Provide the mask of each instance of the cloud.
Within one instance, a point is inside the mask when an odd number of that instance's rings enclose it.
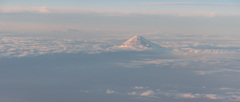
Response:
[[[194,11],[188,10],[189,11],[183,10],[181,11],[180,9],[176,10],[134,10],[130,9],[126,10],[118,10],[110,9],[112,10],[106,9],[67,9],[63,10],[59,9],[52,9],[51,13],[52,12],[59,13],[81,13],[88,14],[88,13],[101,15],[102,16],[119,16],[134,15],[138,14],[143,15],[161,15],[176,16],[187,17],[202,16],[207,17],[224,16],[239,16],[239,13],[235,12],[231,12],[213,11],[206,11],[202,10],[198,11]]]
[[[155,98],[153,99],[157,98],[170,97],[180,99],[202,99],[219,100],[238,100],[236,96],[232,96],[236,94],[227,95],[223,96],[218,94],[211,94],[195,93],[196,94],[190,93],[182,93],[175,90],[176,91],[160,91],[160,89],[158,89],[154,92],[153,90],[147,90],[141,91],[143,90],[138,90],[131,92],[126,93],[129,95],[136,96],[142,96],[144,97]]]
[[[38,12],[43,13],[50,13],[49,9],[45,6],[41,7],[38,7],[37,10]]]
[[[162,66],[167,66],[171,68],[185,68],[192,67],[190,66],[194,63],[202,63],[200,59],[196,60],[198,59],[175,59],[164,58],[160,59],[154,59],[138,60],[134,60],[128,63],[118,63],[116,64],[127,68],[141,68],[145,66],[146,65],[153,65],[157,67]],[[197,67],[199,66],[195,66],[193,67]],[[200,65],[199,67],[201,67]]]
[[[156,89],[156,91],[150,90],[136,90],[132,92],[128,92],[127,94],[133,96],[140,96],[147,97],[155,99],[167,97],[169,98],[184,99],[188,99],[201,100],[206,99],[213,100],[217,100],[234,101],[238,101],[240,100],[240,96],[236,96],[240,94],[239,93],[227,94],[229,93],[224,94],[220,94],[206,93],[194,93],[196,94],[190,93],[183,93],[176,90],[172,91],[174,90],[164,91],[160,91],[160,89]],[[225,90],[234,91],[234,90],[238,92],[239,92],[239,89],[225,88],[221,88],[218,90]]]
[[[10,7],[4,7],[0,8],[0,12],[5,13],[14,13],[25,12],[29,12],[44,13],[50,13],[50,11],[48,7],[44,6],[37,7],[23,6],[12,6]]]
[[[194,71],[198,74],[201,75],[205,75],[218,73],[227,72],[235,72],[239,73],[240,71],[240,70],[236,69],[216,69],[214,70],[200,71]]]
[[[222,97],[218,96],[215,94],[207,94],[203,96],[207,98],[213,100],[225,99]]]
[[[232,97],[232,99],[237,100],[235,99],[240,100],[240,95],[239,97],[240,93],[240,89],[232,88],[227,87],[223,87],[218,89],[223,92],[227,95],[231,95],[236,97]],[[239,95],[238,96],[238,97],[235,96]]]
[[[34,32],[34,33],[39,32],[43,33],[50,32],[53,30],[59,29],[59,26],[58,26],[51,24],[38,23],[24,22],[4,22],[6,21],[2,22],[0,20],[0,30],[3,31],[7,31],[20,33],[29,32],[33,33]],[[31,34],[33,35],[35,34]]]
[[[145,89],[145,87],[140,86],[137,86],[133,87],[133,89]]]
[[[240,4],[238,3],[207,3],[193,2],[140,2],[142,3],[138,3],[136,4],[143,5],[194,5],[197,6],[195,5],[204,6],[240,6]]]
[[[230,98],[231,101],[239,102],[240,100],[240,96],[238,95],[239,96],[235,95],[232,95]]]
[[[87,90],[79,90],[84,93],[89,93],[89,91]]]
[[[195,94],[187,93],[183,93],[185,94],[181,94],[177,95],[177,97],[182,98],[200,98],[200,94]]]
[[[142,9],[144,10],[128,9],[102,9],[82,8],[74,8],[76,9],[70,8],[54,8],[43,6],[36,7],[26,6],[6,6],[8,7],[4,7],[0,8],[0,13],[23,13],[27,12],[36,13],[51,13],[76,14],[95,14],[103,16],[122,16],[139,14],[144,15],[164,15],[188,17],[197,16],[211,17],[220,16],[240,16],[240,14],[237,12],[233,11],[229,12],[217,11],[211,11],[201,10],[197,11],[176,9],[168,10],[162,10],[164,9],[159,10],[151,9],[153,10]],[[137,4],[146,5],[209,5],[228,6],[239,6],[240,4],[209,4],[191,3],[192,2],[188,3],[189,2],[183,3],[176,2],[164,3],[158,2],[154,3],[150,2],[145,2],[147,3],[139,3]]]
[[[134,95],[148,97],[154,97],[155,93],[153,90],[147,90],[143,91],[136,91],[126,93],[129,95]]]
[[[66,39],[68,38],[62,39],[54,38],[38,37],[34,38],[30,37],[1,37],[0,40],[0,56],[5,57],[19,57],[32,56],[36,56],[45,54],[60,53],[83,53],[94,54],[102,52],[105,52],[105,48],[111,46],[111,42],[101,41],[97,41],[91,40],[87,41],[83,39],[70,39],[72,38]]]
[[[179,93],[181,94],[177,94],[176,97],[179,98],[186,98],[191,99],[202,98],[206,98],[212,100],[221,100],[226,99],[226,97],[222,97],[215,94],[198,94],[184,93]]]
[[[138,95],[143,96],[150,97],[154,96],[155,93],[151,90],[146,90],[148,91],[143,92],[140,94]]]
[[[143,87],[140,87],[141,90],[135,90],[131,92],[128,92],[127,95],[136,96],[141,96],[150,98],[154,99],[165,98],[174,98],[180,100],[184,99],[199,100],[214,100],[228,101],[230,102],[235,101],[239,101],[240,99],[240,89],[231,88],[227,87],[218,88],[218,92],[217,90],[215,94],[213,90],[213,93],[184,93],[177,90],[165,90],[156,89],[152,89],[148,87],[148,90],[142,90]]]
[[[112,94],[117,93],[115,91],[108,89],[106,91],[107,94]]]
[[[113,52],[118,51],[150,51],[154,50],[154,49],[146,47],[138,47],[140,48],[134,47],[124,47],[116,46],[112,46],[114,47],[107,48],[107,51]]]
[[[180,41],[182,42],[175,41],[171,41],[166,42],[165,46],[170,49],[166,53],[176,58],[170,58],[169,56],[159,59],[144,59],[138,60],[138,59],[125,63],[119,62],[115,62],[119,65],[130,68],[140,68],[145,65],[163,66],[178,67],[191,67],[191,64],[196,63],[195,67],[202,67],[210,65],[220,68],[214,71],[208,70],[200,70],[195,72],[201,75],[227,71],[234,71],[239,72],[238,70],[230,69],[221,69],[222,67],[227,65],[233,68],[238,68],[239,66],[238,58],[235,58],[238,54],[239,44],[233,45],[236,40],[232,40],[234,41],[225,44],[221,44],[222,48],[219,44],[209,44],[207,40],[206,43],[207,44],[194,41]],[[114,41],[107,39],[102,40],[102,39],[97,40],[97,39],[92,40],[88,39],[89,40],[78,38],[80,39],[66,38],[61,39],[55,38],[49,38],[41,37],[37,38],[33,37],[6,37],[5,35],[1,35],[0,48],[0,56],[22,57],[26,56],[39,55],[51,53],[89,53],[89,54],[106,52],[129,51],[130,50],[117,49],[111,49],[121,41]],[[9,24],[10,23],[4,23],[0,22],[0,26],[11,25],[11,27],[18,28],[22,26],[22,23],[17,24],[13,23]],[[63,30],[56,33],[67,32],[78,32],[73,29]],[[157,57],[163,55],[163,53],[157,53]],[[27,26],[34,27],[38,27],[40,26],[32,25]],[[137,50],[129,49],[132,51],[143,51],[141,50]],[[45,28],[39,27],[42,29],[47,28],[51,26],[46,26]],[[228,57],[232,56],[233,58],[225,58]],[[177,60],[176,57],[180,57]],[[145,52],[150,51],[149,49]],[[231,43],[234,43],[232,46]]]
[[[137,92],[128,92],[130,93],[126,93],[129,95],[137,95]]]

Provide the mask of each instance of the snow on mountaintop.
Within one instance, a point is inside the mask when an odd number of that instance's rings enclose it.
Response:
[[[134,36],[128,40],[123,43],[119,46],[117,47],[123,48],[127,48],[125,47],[130,48],[161,48],[159,45],[155,44],[141,36],[137,35]]]

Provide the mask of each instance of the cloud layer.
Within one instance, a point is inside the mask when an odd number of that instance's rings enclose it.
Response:
[[[234,3],[208,3],[194,2],[141,2],[143,3],[139,3],[137,4],[144,5],[194,5],[197,6],[195,5],[204,6],[240,6],[240,4]]]
[[[224,10],[204,10],[198,9],[194,10],[186,9],[173,9],[175,8],[169,9],[165,9],[161,8],[155,9],[118,9],[110,8],[112,9],[107,9],[97,8],[99,9],[93,8],[68,8],[70,7],[64,8],[58,8],[43,6],[8,6],[0,8],[0,13],[52,13],[75,14],[96,14],[106,16],[119,16],[134,15],[138,14],[147,15],[165,15],[186,17],[197,16],[211,17],[220,16],[240,16],[240,14],[234,9],[227,12],[223,9]],[[164,5],[190,5],[194,6],[198,5],[203,6],[209,6],[209,7],[213,6],[240,7],[240,4],[227,4],[207,3],[203,3],[183,2],[145,2],[143,3],[138,3],[137,5],[141,7],[138,8],[142,8],[141,6]]]

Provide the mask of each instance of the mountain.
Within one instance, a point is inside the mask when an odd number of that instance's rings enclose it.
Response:
[[[136,35],[134,36],[128,40],[123,43],[119,46],[117,47],[124,48],[139,48],[137,49],[142,48],[150,48],[154,49],[163,48],[159,46],[160,45],[155,44],[141,36],[137,35]]]

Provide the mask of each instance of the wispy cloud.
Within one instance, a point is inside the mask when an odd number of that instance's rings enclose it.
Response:
[[[102,9],[82,8],[55,8],[43,6],[37,7],[31,7],[25,6],[27,7],[21,6],[10,6],[8,7],[1,7],[0,9],[0,13],[26,13],[24,12],[33,13],[61,13],[66,14],[70,13],[75,14],[96,14],[106,16],[121,16],[137,14],[150,15],[161,15],[180,16],[182,17],[187,16],[185,17],[198,16],[210,17],[221,16],[240,16],[240,14],[237,12],[233,11],[229,12],[219,11],[211,11],[201,10],[197,11],[189,10],[173,9],[169,10],[163,9],[139,9],[140,10],[132,9]],[[155,2],[157,3],[151,2],[147,2],[145,3],[140,3],[138,4],[145,5],[185,5],[183,4],[190,5],[198,5],[195,3],[163,3]],[[234,5],[234,4],[217,4],[220,5]],[[234,6],[240,5],[240,4],[235,4],[236,5]],[[205,5],[203,4],[197,4],[200,5]],[[215,5],[213,4],[207,4],[210,5]]]
[[[240,70],[234,69],[217,69],[219,70],[214,69],[216,70],[202,71],[194,71],[198,74],[201,75],[205,75],[218,73],[225,72],[235,72],[239,73],[240,71]]]
[[[129,95],[134,96],[139,96],[153,98],[171,97],[177,99],[201,99],[218,100],[235,100],[233,101],[237,100],[237,97],[235,97],[232,95],[223,96],[219,94],[210,94],[194,93],[196,94],[190,93],[184,93],[176,91],[172,92],[173,91],[160,91],[159,89],[155,90],[147,89],[149,90],[137,90],[130,92],[126,93]]]
[[[145,87],[141,86],[137,86],[133,87],[133,89],[145,89]]]
[[[112,94],[117,93],[115,91],[108,89],[106,91],[107,94]]]
[[[147,90],[143,92],[134,92],[136,91],[127,93],[129,95],[137,95],[145,97],[153,97],[155,93],[155,92],[151,90]]]
[[[5,13],[11,13],[26,12],[30,12],[45,13],[50,13],[50,11],[48,7],[44,6],[37,7],[27,6],[12,6],[10,7],[4,7],[0,8],[0,12]]]
[[[207,94],[203,97],[213,100],[217,100],[224,99],[223,97],[218,96],[215,94]]]
[[[182,98],[193,99],[200,98],[204,98],[212,100],[222,100],[226,98],[215,94],[199,94],[185,93],[180,93],[175,96],[178,98]]]
[[[139,93],[135,92],[130,92],[126,94],[130,95],[137,95]]]
[[[240,4],[238,3],[207,3],[193,2],[142,2],[137,4],[142,5],[192,5],[207,6],[240,6]]]
[[[177,97],[182,98],[191,98],[189,99],[194,98],[199,98],[200,96],[200,94],[196,94],[186,93],[181,93],[183,94],[178,94]]]
[[[147,90],[147,91],[141,93],[140,96],[143,96],[150,97],[154,95],[156,93],[151,90]]]

